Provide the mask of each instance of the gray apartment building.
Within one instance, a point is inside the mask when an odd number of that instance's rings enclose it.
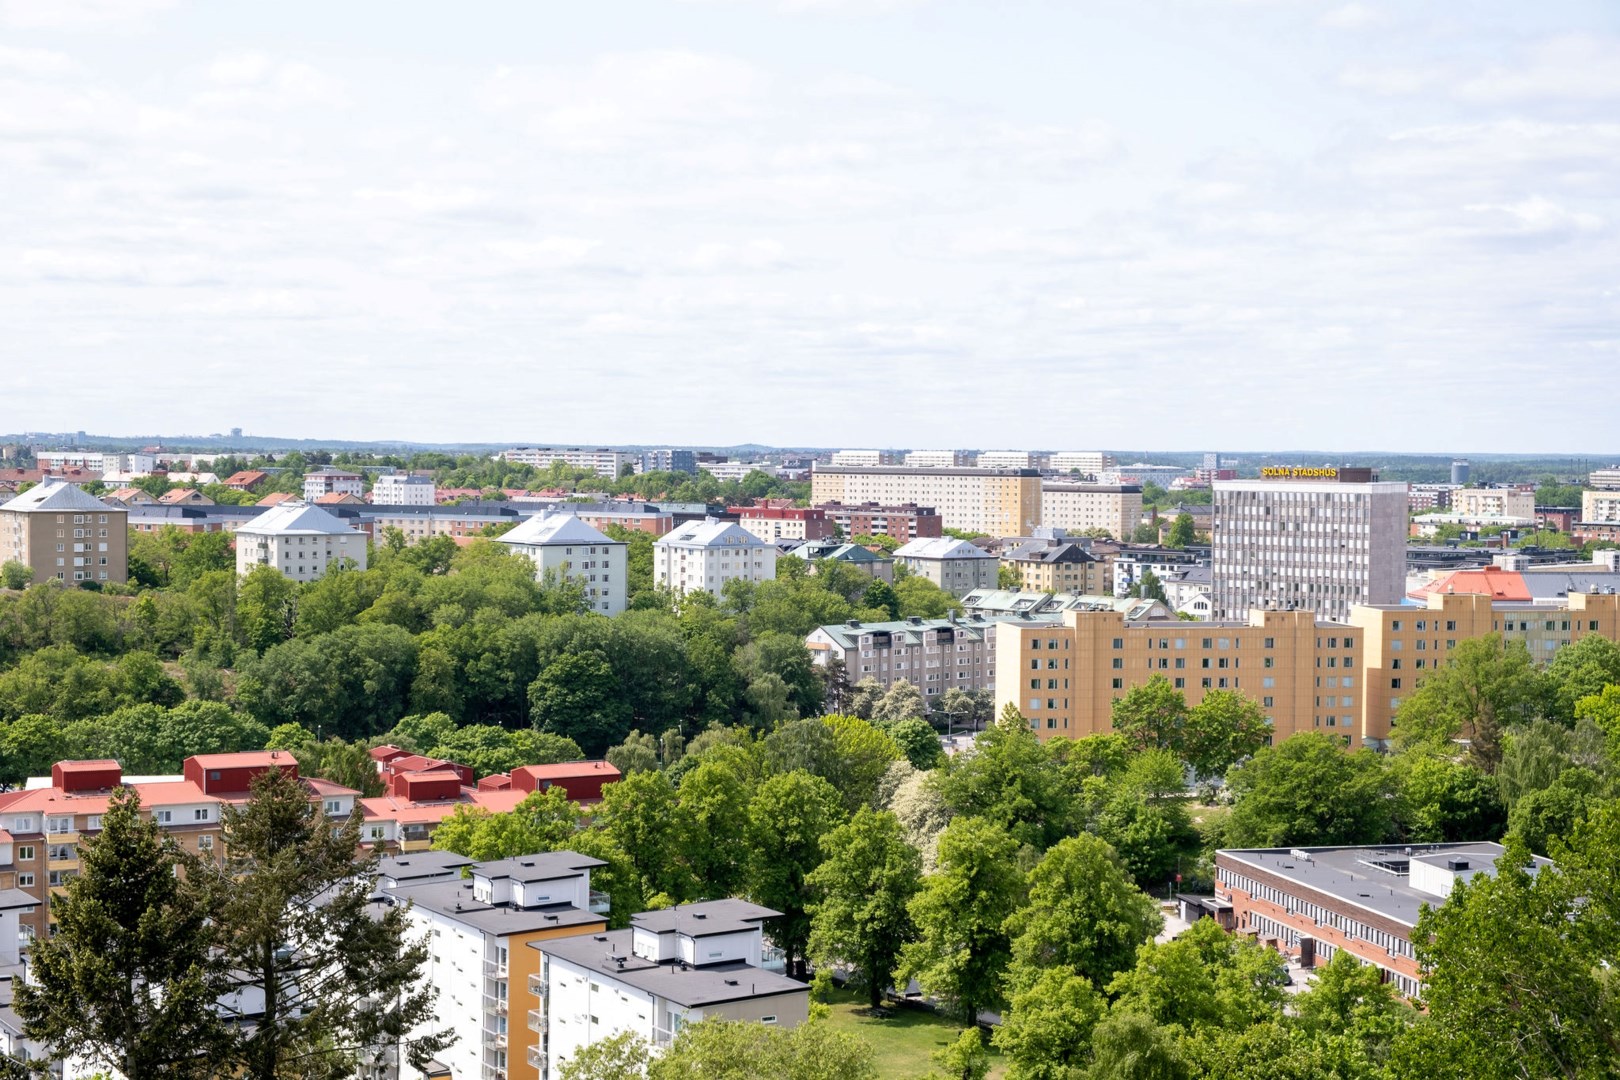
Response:
[[[1407,525],[1407,485],[1403,482],[1380,482],[1369,468],[1266,468],[1261,478],[1216,482],[1213,486],[1212,555],[1212,619],[1245,619],[1251,609],[1312,610],[1321,618],[1343,622],[1354,604],[1400,604],[1404,592]]]

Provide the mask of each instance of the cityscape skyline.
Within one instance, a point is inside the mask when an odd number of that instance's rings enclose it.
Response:
[[[1091,444],[1137,444],[1143,406],[1171,404],[1186,446],[1228,444],[1239,427],[1266,443],[1417,450],[1480,445],[1478,431],[1514,432],[1530,452],[1573,452],[1593,428],[1567,422],[1570,379],[1613,362],[1616,346],[1614,123],[1620,53],[1615,14],[1598,3],[1419,5],[1214,0],[979,8],[938,3],[620,3],[543,18],[520,5],[488,4],[446,20],[424,4],[226,10],[154,0],[0,6],[0,152],[10,183],[0,216],[17,256],[3,272],[9,382],[0,427],[212,428],[224,414],[246,429],[459,441],[520,434],[541,414],[560,439],[689,443],[696,418],[723,400],[737,442],[867,445],[874,407],[903,394],[906,409],[885,408],[882,443],[932,446],[941,422],[1060,447],[1082,413]]]

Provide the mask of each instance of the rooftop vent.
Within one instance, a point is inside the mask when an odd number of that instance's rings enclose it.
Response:
[[[738,980],[732,979],[723,980],[727,986],[739,986],[740,984]]]
[[[601,942],[605,942],[609,940],[606,935],[595,935],[593,939]]]
[[[706,913],[700,912],[696,912],[692,914],[694,918],[699,920],[706,919]]]
[[[1470,867],[1470,861],[1465,858],[1454,857],[1447,860],[1447,869],[1453,872],[1467,871]]]

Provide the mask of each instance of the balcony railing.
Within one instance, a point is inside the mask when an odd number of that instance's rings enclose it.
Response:
[[[668,1029],[655,1026],[653,1029],[653,1038],[654,1046],[658,1048],[667,1048],[674,1039],[674,1032]]]
[[[538,1046],[530,1046],[526,1052],[526,1059],[529,1064],[543,1073],[546,1068],[546,1055]]]
[[[508,1014],[508,998],[486,994],[483,998],[483,1009],[486,1014],[504,1016]]]
[[[507,961],[493,958],[486,958],[484,962],[484,974],[485,978],[504,979],[508,978],[508,968]]]
[[[79,858],[76,855],[69,857],[47,859],[47,870],[52,871],[71,871],[80,869]]]
[[[611,901],[609,894],[595,890],[590,890],[588,896],[588,910],[594,914],[606,914],[610,911]]]
[[[76,831],[46,831],[46,844],[51,845],[78,844],[80,838],[80,833]]]
[[[508,1032],[484,1029],[482,1033],[484,1045],[486,1049],[504,1050],[508,1043]]]
[[[539,1033],[543,1033],[545,1029],[545,1012],[543,1008],[529,1010],[526,1015],[527,1017],[527,1027],[532,1031]]]
[[[400,841],[400,848],[402,852],[416,852],[430,850],[432,843],[431,838],[418,838],[416,839],[404,839]]]
[[[533,995],[543,998],[547,991],[544,977],[538,973],[531,973],[527,979],[527,983],[528,991]]]

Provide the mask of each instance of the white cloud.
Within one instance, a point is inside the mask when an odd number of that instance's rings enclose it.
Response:
[[[1494,66],[1462,80],[1454,91],[1461,100],[1491,104],[1536,101],[1620,101],[1620,39],[1583,36],[1565,36],[1540,43],[1533,48],[1523,64]]]
[[[1348,3],[1324,13],[1319,20],[1322,25],[1337,29],[1362,30],[1385,25],[1388,21],[1388,16],[1381,10],[1358,3]]]
[[[174,8],[179,0],[0,0],[0,24],[22,29],[38,29],[58,31],[98,30],[121,27],[141,21],[156,13]]]

